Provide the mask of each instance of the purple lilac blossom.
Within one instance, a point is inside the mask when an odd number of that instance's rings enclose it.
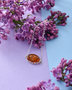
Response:
[[[61,25],[66,25],[66,21],[68,17],[65,13],[61,13],[60,11],[54,12],[51,11],[51,16],[47,16],[49,17],[46,19],[46,22],[44,22],[45,20],[43,21],[36,21],[36,19],[35,18],[37,17],[30,18],[27,16],[27,18],[23,18],[23,14],[24,15],[27,8],[27,10],[31,10],[33,12],[37,11],[38,13],[41,9],[42,8],[47,8],[47,10],[48,10],[55,5],[55,0],[45,0],[47,1],[41,0],[36,0],[28,1],[30,0],[21,2],[18,0],[6,0],[8,1],[2,0],[4,1],[0,1],[0,22],[2,22],[3,23],[5,28],[9,30],[15,29],[13,30],[17,31],[15,33],[15,38],[18,40],[23,40],[21,41],[27,40],[29,44],[30,44],[30,43],[32,39],[33,33],[34,33],[33,45],[34,47],[41,48],[42,45],[43,47],[43,42],[47,40],[50,40],[55,38],[58,37],[58,29],[56,28],[56,24],[59,23],[55,21],[55,19],[59,19],[59,20],[61,23]],[[43,37],[44,28],[45,26],[45,33],[43,38],[42,35]],[[2,34],[0,34],[0,41],[2,37]],[[34,28],[35,28],[35,32],[34,32]],[[59,17],[62,19],[57,18]],[[4,29],[3,30],[5,33]],[[4,39],[7,37],[3,38]],[[5,34],[4,36],[6,36]],[[26,6],[26,9],[25,8]],[[52,17],[54,18],[51,18]]]
[[[60,63],[56,68],[53,68],[52,72],[54,77],[59,81],[60,81],[60,80],[65,82],[67,87],[72,86],[72,60],[67,61],[67,60],[63,58]]]
[[[55,0],[28,0],[28,9],[32,11],[33,15],[35,12],[39,12],[42,8],[45,9],[46,7],[47,10],[51,9],[51,6],[52,8],[55,4]]]
[[[61,11],[51,11],[51,16],[48,16],[47,19],[50,20],[51,20],[57,25],[65,26],[67,24],[66,21],[69,16],[66,15],[66,13],[62,13]]]
[[[48,82],[43,81],[41,82],[36,86],[28,87],[27,90],[60,90],[59,87],[55,86],[55,83],[51,83],[51,80],[48,80]]]

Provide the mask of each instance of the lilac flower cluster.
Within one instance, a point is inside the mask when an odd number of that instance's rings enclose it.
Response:
[[[60,80],[65,82],[67,87],[72,86],[72,60],[69,60],[67,63],[67,60],[63,58],[60,63],[57,67],[58,68],[53,68],[52,72],[54,77],[56,77],[56,79],[60,81]]]
[[[3,17],[3,13],[1,9],[0,12],[0,21],[3,22],[3,23],[0,24],[0,44],[2,39],[5,40],[7,40],[8,35],[7,37],[8,33],[9,35],[10,30],[8,29],[8,25],[6,23],[5,25],[2,18]]]
[[[13,0],[7,0],[9,1],[5,1],[0,5],[2,6],[1,9],[3,11],[5,11],[5,14],[2,15],[3,21],[3,22],[8,23],[6,22],[11,23],[12,23],[14,19],[15,20],[20,20],[24,17],[21,16],[24,15],[24,8],[22,4]]]
[[[34,18],[36,17],[32,18],[23,19],[26,20],[22,23],[24,23],[22,27],[17,30],[16,37],[17,40],[27,40],[29,44],[30,44],[30,43],[32,39],[33,34],[34,32],[33,45],[38,48],[39,48],[43,45],[43,41],[48,40],[50,40],[55,38],[59,35],[57,35],[58,31],[58,28],[57,30],[55,23],[54,25],[53,21],[43,20],[45,21],[38,21]],[[45,33],[43,38],[44,26],[45,28]],[[34,30],[35,28],[35,32]]]
[[[0,42],[1,44],[1,39],[6,40],[7,40],[7,33],[8,35],[12,26],[14,27],[15,26],[13,22],[13,20],[20,20],[24,17],[21,16],[24,15],[24,9],[22,5],[17,1],[10,0],[4,1],[6,0],[1,0],[0,3],[0,23],[4,24],[1,26],[0,27]]]
[[[0,26],[0,42],[1,44],[1,39],[6,40],[7,40],[7,36],[8,38],[7,33],[8,35],[10,31],[7,29],[1,28]]]
[[[30,18],[32,17],[27,16],[27,18],[23,18],[23,16],[25,13],[26,8],[28,10],[32,10],[33,14],[35,11],[35,9],[38,13],[41,9],[42,8],[47,8],[48,10],[52,7],[54,6],[55,2],[54,0],[45,0],[47,1],[41,0],[27,0],[29,1],[22,0],[25,2],[21,2],[18,0],[6,0],[8,1],[2,0],[0,3],[0,22],[4,23],[5,27],[6,26],[5,28],[7,28],[8,25],[8,29],[11,30],[12,28],[16,31],[15,38],[18,40],[23,40],[21,41],[27,40],[30,45],[32,39],[33,33],[34,35],[33,42],[33,46],[39,48],[42,46],[43,46],[43,42],[46,40],[50,40],[55,38],[58,37],[58,28],[57,30],[56,25],[58,22],[59,20],[61,23],[61,25],[65,25],[66,23],[67,17],[69,17],[64,14],[66,13],[61,13],[60,11],[54,12],[51,11],[51,16],[49,16],[46,20],[42,21],[37,21],[35,18],[37,17]],[[44,37],[43,38],[43,33],[45,29]],[[0,32],[2,33],[1,30]],[[63,19],[60,19],[61,18]],[[4,32],[4,29],[3,30]]]
[[[59,87],[55,86],[55,83],[51,83],[51,80],[48,80],[48,82],[43,81],[38,84],[37,86],[29,87],[28,86],[27,90],[60,90]]]
[[[51,11],[51,16],[47,16],[49,17],[46,19],[51,20],[55,23],[53,24],[64,26],[67,24],[66,21],[69,16],[66,16],[66,13],[62,13],[61,11]]]
[[[55,0],[28,0],[28,9],[31,10],[34,15],[35,12],[39,12],[42,8],[45,9],[46,8],[48,10],[55,5]]]
[[[58,15],[58,18],[60,16],[60,17],[63,15],[65,14],[59,11],[55,12],[57,11],[53,12],[51,11],[51,16],[47,16],[49,17],[43,21],[36,21],[35,17],[33,18],[28,17],[24,19],[24,22],[21,21],[21,23],[23,23],[22,27],[18,29],[20,30],[17,30],[16,37],[17,40],[27,40],[29,44],[30,44],[30,43],[32,39],[33,34],[34,32],[33,45],[38,48],[39,48],[43,45],[43,41],[50,40],[55,38],[58,37],[58,28],[57,30],[56,25],[66,25],[66,21],[68,17],[68,16],[65,15],[62,19],[56,18],[50,18],[54,16],[53,15],[52,13],[57,13],[58,13],[57,15]],[[58,21],[63,23],[60,24],[56,24],[59,22]],[[43,38],[43,33],[45,29],[45,33]],[[60,13],[61,13],[61,16],[60,15],[59,14]],[[57,19],[56,21],[54,20]],[[55,16],[56,14],[54,14]],[[35,28],[35,32],[34,30]]]

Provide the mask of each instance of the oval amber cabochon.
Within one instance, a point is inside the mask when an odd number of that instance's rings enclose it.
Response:
[[[40,59],[38,55],[34,54],[30,54],[27,56],[27,60],[33,63],[39,63],[40,61]]]

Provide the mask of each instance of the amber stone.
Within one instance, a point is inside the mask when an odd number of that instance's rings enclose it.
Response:
[[[27,56],[27,60],[33,63],[33,64],[37,63],[36,64],[40,63],[41,60],[40,59],[38,55],[34,54],[30,54]]]

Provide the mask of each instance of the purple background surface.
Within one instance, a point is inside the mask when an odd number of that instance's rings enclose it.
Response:
[[[42,57],[43,59],[41,64],[39,65],[33,65],[28,62],[25,58],[25,56],[29,47],[29,44],[28,46],[27,42],[16,41],[13,36],[15,34],[11,34],[8,40],[3,42],[2,43],[0,47],[0,90],[27,90],[25,89],[29,86],[36,85],[39,81],[46,80],[46,82],[49,78],[49,74],[48,63],[46,51],[45,45],[43,48],[42,46],[43,50],[43,57]],[[39,55],[40,57],[41,51],[41,50],[34,48],[32,48],[31,51],[31,53],[35,53]],[[39,13],[38,18],[41,19],[41,15]]]

